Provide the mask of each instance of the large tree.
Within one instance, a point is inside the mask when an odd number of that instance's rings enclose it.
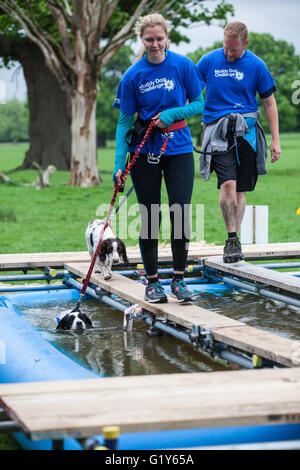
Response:
[[[32,168],[32,163],[37,162],[42,168],[46,168],[51,163],[61,170],[69,170],[71,162],[71,134],[70,130],[71,116],[71,108],[66,96],[59,85],[57,80],[46,65],[44,57],[40,49],[31,41],[26,38],[17,38],[8,36],[0,37],[0,55],[4,58],[6,62],[19,61],[22,65],[27,86],[29,111],[30,115],[29,126],[29,136],[30,144],[24,160],[22,164],[18,169],[25,169]]]
[[[100,177],[97,165],[96,152],[96,100],[98,92],[98,79],[102,68],[123,45],[129,39],[133,37],[134,24],[139,16],[156,10],[162,12],[174,27],[172,39],[176,43],[185,38],[179,34],[178,26],[188,27],[192,23],[209,23],[214,19],[225,20],[227,13],[232,11],[232,7],[223,0],[217,3],[212,12],[208,9],[204,0],[134,0],[130,2],[123,0],[0,0],[0,7],[12,20],[14,29],[19,34],[25,36],[41,50],[48,68],[56,78],[61,89],[71,104],[71,169],[70,184],[82,186],[96,185],[100,184]]]

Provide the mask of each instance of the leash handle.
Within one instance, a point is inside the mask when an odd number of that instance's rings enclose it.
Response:
[[[104,232],[108,225],[115,202],[118,193],[120,189],[118,185],[115,185],[113,196],[109,208],[108,213],[101,231],[99,241],[97,246],[93,257],[86,277],[84,281],[82,289],[80,293],[80,300],[77,304],[79,309],[81,299],[85,293],[90,280],[91,275],[101,246]],[[151,131],[155,124],[154,120],[149,126],[140,144],[131,161],[127,167],[124,171],[122,175],[123,182],[125,183],[128,173],[132,167],[135,163],[139,155],[149,136]]]

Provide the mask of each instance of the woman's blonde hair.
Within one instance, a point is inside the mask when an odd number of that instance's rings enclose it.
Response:
[[[165,19],[161,14],[157,13],[153,13],[143,16],[139,17],[135,25],[135,29],[134,30],[137,36],[142,37],[146,28],[149,27],[161,26],[164,30],[167,36],[171,30],[169,25]],[[146,48],[142,47],[134,61],[136,62],[144,56]],[[168,40],[167,46],[169,49],[170,45]]]

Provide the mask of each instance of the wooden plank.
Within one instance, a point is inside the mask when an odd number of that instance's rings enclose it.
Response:
[[[80,252],[67,252],[45,253],[35,253],[13,254],[0,254],[0,269],[20,269],[24,267],[31,268],[45,267],[49,266],[54,268],[56,267],[63,266],[65,262],[87,262],[90,258],[87,251]]]
[[[222,342],[234,347],[251,353],[255,353],[263,357],[287,366],[291,366],[300,365],[299,361],[296,360],[296,351],[299,351],[300,346],[300,342],[291,340],[280,336],[251,327],[235,320],[192,304],[180,304],[170,297],[168,303],[162,304],[152,304],[144,300],[144,294],[145,286],[135,281],[118,274],[114,272],[111,280],[105,282],[101,274],[93,273],[91,277],[91,282],[96,285],[104,289],[108,292],[116,295],[132,303],[137,303],[142,306],[145,310],[167,319],[185,327],[191,329],[193,325],[199,325],[212,331],[213,338],[217,341]],[[65,264],[66,269],[80,277],[85,278],[90,264],[81,263]]]
[[[66,436],[84,437],[99,433],[104,425],[119,425],[122,432],[134,432],[226,426],[293,423],[300,423],[300,369],[274,369],[270,370],[215,372],[208,372],[189,374],[166,374],[153,376],[119,377],[79,381],[21,384],[8,384],[0,385],[0,402],[9,416],[21,425],[22,429],[36,439]]]
[[[4,254],[0,254],[0,269],[20,269],[24,267],[33,268],[49,266],[54,267],[62,266],[66,263],[81,262],[90,262],[90,258],[87,251],[82,251],[78,252],[35,253]],[[294,242],[292,243],[284,243],[261,245],[256,244],[252,245],[243,245],[243,251],[246,258],[285,257],[300,257],[300,243]],[[188,259],[192,260],[200,258],[206,258],[212,256],[221,256],[223,252],[223,246],[210,245],[204,246],[200,243],[190,243]],[[141,258],[138,247],[127,247],[129,260],[133,262],[141,263]],[[172,256],[170,248],[159,247],[159,255],[158,259],[161,261],[168,261],[172,260]]]
[[[282,289],[289,292],[295,293],[300,295],[300,278],[283,272],[280,272],[255,265],[242,261],[234,263],[224,263],[222,257],[215,256],[204,260],[204,265],[235,276],[246,280],[258,282],[262,284]]]

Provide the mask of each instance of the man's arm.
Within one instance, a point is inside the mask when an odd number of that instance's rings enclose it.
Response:
[[[281,151],[279,135],[279,124],[277,107],[275,98],[273,94],[268,97],[261,100],[262,101],[270,130],[272,136],[272,140],[270,148],[271,156],[271,162],[275,162],[279,159]]]

